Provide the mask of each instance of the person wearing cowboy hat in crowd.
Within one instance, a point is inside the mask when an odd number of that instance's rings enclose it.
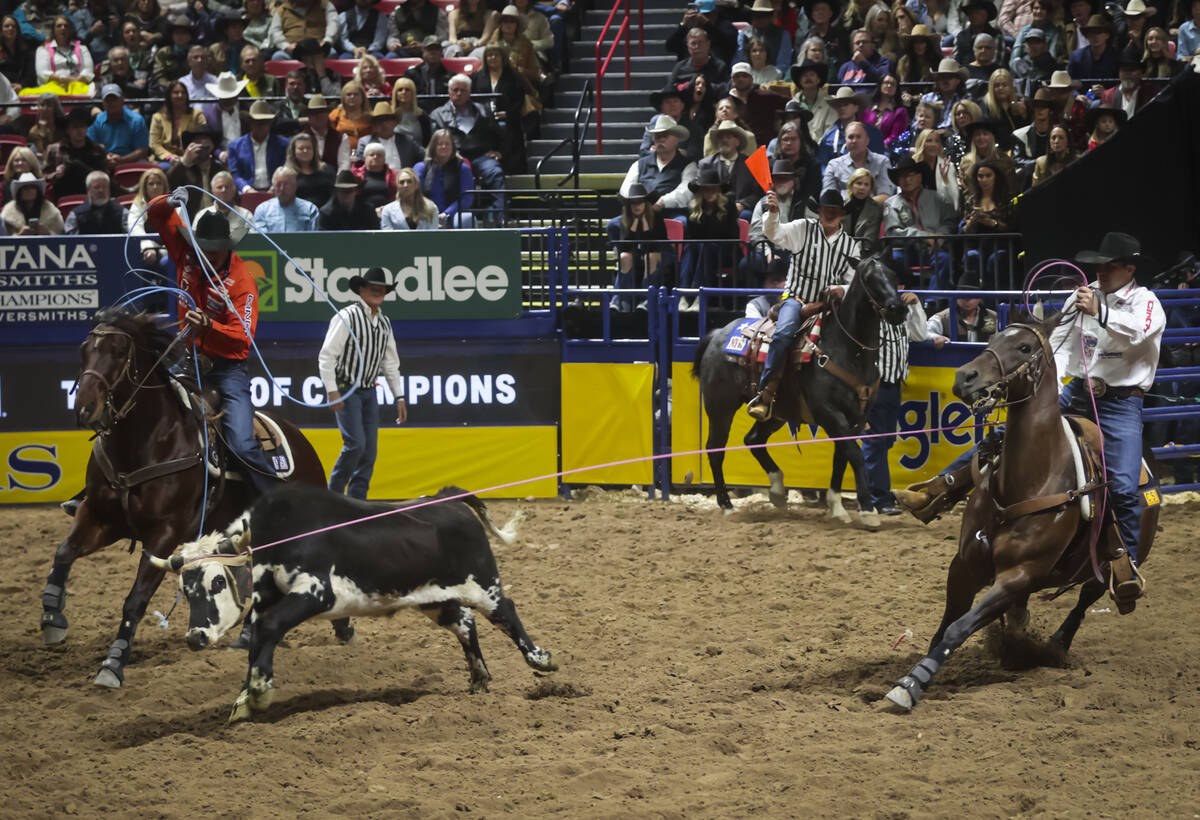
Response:
[[[194,44],[189,47],[187,55],[188,72],[178,80],[187,88],[189,99],[197,101],[214,99],[207,86],[216,83],[217,78],[208,72],[209,56],[208,50],[204,45]]]
[[[261,50],[253,44],[246,44],[241,48],[239,55],[241,78],[246,81],[245,89],[249,97],[275,97],[281,95],[281,87],[278,79],[265,71],[265,58]]]
[[[271,60],[304,59],[296,54],[300,44],[312,40],[318,47],[322,56],[327,55],[338,37],[338,16],[336,8],[327,0],[281,0],[275,4],[268,32],[269,50],[274,49]]]
[[[639,146],[638,156],[646,156],[652,151],[654,142],[652,130],[660,114],[665,114],[677,123],[684,112],[685,108],[684,92],[671,84],[667,84],[661,89],[649,95],[650,104],[658,113],[652,115],[646,126],[642,140]],[[695,155],[681,148],[688,156],[695,156],[700,154],[699,147],[702,143],[702,138],[698,137],[695,141],[696,149]],[[689,131],[689,141],[691,136]]]
[[[188,72],[187,54],[192,41],[191,23],[185,15],[172,15],[167,17],[167,33],[168,43],[164,43],[154,53],[151,75],[153,85],[161,92],[165,92],[170,84]]]
[[[834,0],[805,0],[800,4],[809,23],[808,30],[803,35],[804,39],[818,38],[825,44],[825,60],[837,66],[850,52],[848,35],[840,20],[840,5]],[[808,59],[808,54],[801,53],[796,56],[802,62]]]
[[[990,34],[999,44],[1004,36],[999,29],[992,25],[998,14],[995,4],[990,0],[969,0],[959,8],[969,23],[956,35],[954,42],[954,57],[960,65],[966,65],[974,59],[975,38],[980,34]]]
[[[319,209],[313,202],[297,197],[297,175],[295,170],[285,165],[280,165],[272,175],[272,191],[274,197],[261,203],[254,212],[254,227],[261,233],[267,234],[280,233],[313,232],[319,230]]]
[[[1099,106],[1088,109],[1085,119],[1085,129],[1089,136],[1086,151],[1090,152],[1109,140],[1127,121],[1127,117],[1124,111],[1120,109]]]
[[[846,286],[855,275],[854,263],[862,253],[860,243],[841,229],[845,211],[843,196],[839,191],[828,190],[821,193],[817,218],[798,218],[786,223],[779,222],[777,194],[768,191],[763,226],[765,238],[778,247],[793,254],[784,297],[781,302],[774,336],[770,344],[757,393],[747,405],[748,413],[757,420],[766,420],[772,417],[774,399],[796,334],[804,317],[806,304],[826,297],[837,298],[844,296]]]
[[[697,169],[698,175],[703,175],[706,168],[713,169],[721,181],[724,193],[730,198],[740,218],[749,220],[753,206],[764,193],[747,166],[743,152],[750,135],[733,121],[723,120],[712,129],[713,140],[717,147],[717,152],[700,160]]]
[[[333,196],[320,208],[319,219],[319,229],[326,231],[359,230],[379,230],[380,220],[374,209],[369,206],[362,196],[362,180],[351,171],[339,171],[333,187]]]
[[[739,32],[736,52],[733,58],[735,62],[749,62],[748,43],[753,39],[761,40],[766,46],[768,63],[774,64],[782,75],[792,64],[793,46],[792,39],[785,30],[774,22],[775,10],[771,0],[755,0],[750,9],[751,17],[751,25]]]
[[[216,40],[208,48],[211,69],[219,74],[224,71],[237,73],[241,68],[242,49],[247,45],[252,45],[245,38],[245,28],[249,19],[243,10],[230,9],[220,15],[215,25]]]
[[[740,11],[728,6],[718,6],[715,0],[698,0],[698,2],[689,3],[679,25],[665,41],[666,51],[675,55],[676,60],[687,60],[691,52],[687,41],[691,31],[696,28],[700,28],[706,33],[713,52],[720,60],[727,62],[734,61],[738,45],[738,32],[734,25],[733,20],[742,21]]]
[[[326,51],[316,39],[308,38],[295,45],[294,56],[287,59],[298,59],[304,63],[305,89],[307,93],[319,93],[329,98],[340,97],[343,82],[340,75],[326,65]]]
[[[249,114],[250,122],[249,132],[228,144],[228,168],[237,182],[241,193],[270,189],[273,173],[285,162],[288,143],[286,138],[272,133],[272,125],[276,115],[271,105],[264,100],[257,100],[251,106]]]
[[[628,198],[632,184],[641,183],[646,191],[651,207],[665,217],[680,214],[689,206],[691,195],[688,185],[697,176],[697,164],[679,151],[680,142],[688,137],[688,131],[666,115],[659,115],[654,125],[647,130],[653,140],[653,151],[632,163],[619,189],[620,196]],[[610,241],[618,239],[620,217],[615,217],[607,224],[607,234]]]
[[[446,12],[440,7],[427,0],[410,0],[397,6],[392,15],[391,33],[388,40],[389,57],[412,57],[419,56],[426,37],[435,36],[444,43],[448,37],[448,18]]]
[[[381,101],[375,105],[371,115],[372,132],[360,139],[354,153],[354,164],[364,159],[366,148],[370,145],[378,143],[385,148],[387,165],[393,172],[398,172],[401,168],[414,166],[424,158],[424,151],[408,133],[397,128],[398,119],[394,109],[390,103]]]
[[[1082,84],[1077,80],[1073,80],[1065,69],[1053,72],[1049,83],[1045,87],[1053,96],[1059,121],[1069,129],[1072,145],[1081,146],[1086,144],[1086,134],[1084,130],[1085,115],[1091,100],[1077,92]]]
[[[785,224],[803,216],[805,212],[805,202],[797,190],[797,171],[792,161],[781,158],[774,161],[771,168],[771,181],[776,203],[778,221]],[[750,219],[749,232],[750,252],[746,258],[746,269],[763,270],[778,260],[790,261],[790,252],[776,245],[765,237],[764,222],[767,211],[767,197],[765,193],[755,205]]]
[[[792,100],[812,114],[811,119],[807,126],[813,143],[819,143],[825,134],[838,118],[838,114],[829,101],[829,96],[825,88],[829,70],[829,66],[806,58],[800,65],[794,66],[790,69],[790,79],[798,88]]]
[[[889,58],[876,50],[876,45],[870,33],[865,29],[857,29],[851,35],[852,54],[850,58],[839,67],[838,74],[838,82],[849,84],[878,84],[886,74],[893,74],[893,67]]]
[[[407,422],[407,410],[397,348],[390,319],[382,312],[382,303],[397,285],[383,268],[375,267],[350,278],[349,286],[357,298],[332,318],[318,356],[318,370],[343,440],[343,447],[330,473],[329,488],[336,493],[366,500],[376,458],[380,411],[375,382],[382,376],[387,382],[395,401],[397,425]]]
[[[150,227],[157,231],[176,268],[179,288],[189,293],[190,301],[180,298],[178,307],[180,322],[191,331],[194,348],[212,363],[204,378],[204,387],[215,389],[220,397],[222,438],[239,461],[250,468],[242,470],[248,485],[261,495],[279,484],[274,469],[254,437],[248,361],[258,319],[258,289],[252,272],[235,252],[228,221],[216,213],[205,214],[191,229],[186,227],[175,209],[186,205],[190,194],[178,189],[166,196],[158,197],[149,204],[145,215]],[[200,260],[187,234],[191,235],[204,259]]]
[[[5,231],[10,236],[34,236],[57,235],[64,233],[65,228],[62,216],[57,207],[45,197],[46,180],[37,178],[32,172],[27,171],[21,174],[12,184],[13,198],[5,204],[0,212],[0,218],[3,222]]]
[[[858,168],[866,168],[876,181],[878,192],[876,199],[881,202],[894,192],[895,188],[886,176],[889,164],[886,154],[871,150],[869,143],[868,126],[856,121],[846,125],[845,136],[846,153],[832,159],[825,167],[822,175],[821,190],[830,190],[845,191],[851,174]]]
[[[780,115],[788,101],[781,95],[762,90],[754,84],[749,64],[745,63],[736,63],[731,70],[731,82],[728,94],[742,103],[745,121],[758,144],[766,144],[774,137]]]
[[[729,80],[729,67],[725,62],[711,52],[711,43],[707,31],[699,26],[688,31],[686,42],[689,56],[681,60],[672,68],[668,79],[669,83],[681,88],[698,76],[702,74],[711,86],[720,87]]]
[[[630,289],[641,286],[646,288],[663,285],[672,278],[668,274],[676,254],[664,244],[668,238],[663,217],[651,207],[646,189],[639,183],[635,183],[628,189],[628,195],[618,197],[622,205],[619,226],[619,241],[624,242],[647,242],[647,245],[618,245],[618,268],[613,285],[615,289]],[[628,313],[633,307],[634,301],[629,294],[615,294],[611,301],[612,308]],[[638,308],[644,308],[645,303],[643,299]]]
[[[216,157],[219,135],[205,124],[200,124],[182,135],[183,152],[171,164],[167,171],[167,181],[172,190],[180,189],[184,186],[193,186],[209,192],[212,178],[216,173],[229,170]],[[197,191],[189,190],[188,212],[195,215],[205,205],[208,199]]]
[[[317,151],[323,162],[339,170],[350,169],[352,152],[348,135],[334,130],[330,124],[328,103],[322,94],[312,94],[307,103],[307,125],[305,130],[313,136]]]
[[[772,162],[778,157],[783,156],[806,166],[811,161],[815,175],[819,177],[820,169],[815,160],[816,143],[812,138],[809,127],[813,114],[794,100],[788,100],[779,114],[779,121],[775,130],[775,135],[767,144],[768,160]],[[794,132],[797,136],[796,150],[784,151],[780,148],[780,142],[785,126],[794,125]]]
[[[76,106],[66,115],[64,139],[48,146],[43,165],[46,181],[52,185],[56,197],[86,194],[86,176],[92,170],[108,170],[107,154],[103,145],[90,138],[88,131],[92,121],[91,115],[85,106]]]
[[[1057,63],[1063,63],[1068,55],[1065,34],[1061,26],[1055,23],[1052,16],[1056,8],[1053,0],[1033,0],[1030,6],[1031,20],[1020,29],[1015,39],[1010,60],[1010,69],[1016,74],[1015,68],[1019,59],[1026,56],[1025,44],[1031,32],[1035,30],[1041,32],[1044,51]]]
[[[896,77],[903,86],[912,83],[923,83],[931,81],[941,55],[940,38],[926,24],[920,23],[914,26],[909,33],[900,35],[900,41],[903,52],[896,64]],[[912,104],[917,98],[907,91],[901,96],[906,105]]]
[[[1118,84],[1104,91],[1100,96],[1099,105],[1102,107],[1122,110],[1127,118],[1135,115],[1156,95],[1157,90],[1144,83],[1144,66],[1142,60],[1142,51],[1136,47],[1131,45],[1122,50],[1118,58]]]
[[[1018,86],[1028,89],[1034,86],[1048,83],[1059,63],[1049,50],[1045,32],[1039,28],[1028,28],[1022,31],[1022,36],[1020,52],[1014,47],[1014,55],[1010,63],[1010,69]]]
[[[208,86],[208,90],[215,100],[200,107],[206,124],[217,132],[216,142],[221,151],[226,151],[229,144],[238,139],[244,134],[249,122],[249,115],[238,106],[238,98],[248,84],[248,80],[238,80],[232,72],[225,71],[220,74],[216,81]]]
[[[960,66],[959,62],[952,57],[944,57],[939,62],[937,69],[932,76],[935,88],[921,96],[920,101],[934,104],[940,107],[941,118],[937,124],[938,128],[946,129],[952,126],[953,111],[956,105],[966,98],[964,85],[969,73],[967,69]]]
[[[1060,121],[1057,111],[1058,106],[1053,98],[1053,93],[1045,88],[1039,88],[1030,102],[1032,113],[1032,123],[1017,129],[1013,133],[1013,158],[1019,167],[1028,174],[1028,169],[1037,158],[1045,154],[1048,148],[1050,129]]]
[[[712,242],[707,240],[735,240],[739,238],[738,213],[737,205],[731,196],[726,195],[725,186],[716,167],[710,165],[698,170],[696,179],[688,184],[692,197],[684,232],[685,241],[683,258],[680,263],[679,288],[716,287],[721,269],[734,265],[736,246],[726,242]],[[679,309],[685,311],[700,309],[699,295],[689,303],[686,297],[681,298]]]
[[[1157,14],[1157,9],[1146,6],[1143,0],[1128,0],[1125,6],[1117,17],[1116,30],[1114,40],[1115,47],[1119,50],[1132,45],[1141,53],[1145,53],[1145,37],[1151,17]]]
[[[339,35],[337,41],[337,48],[342,59],[359,59],[368,54],[378,57],[383,57],[387,54],[390,16],[379,11],[378,6],[379,0],[354,0],[353,4],[339,14]]]
[[[823,171],[834,158],[844,155],[848,149],[846,138],[846,129],[849,124],[857,122],[863,126],[868,142],[869,149],[876,154],[886,154],[884,137],[877,127],[860,122],[860,115],[867,106],[865,98],[849,86],[842,86],[828,101],[836,113],[837,120],[822,136],[817,144],[816,161]]]
[[[896,166],[886,172],[899,191],[887,198],[884,204],[884,232],[887,237],[921,237],[956,233],[957,216],[952,205],[939,193],[924,187],[922,166],[907,154],[897,158]],[[949,252],[931,239],[920,243],[906,242],[895,246],[892,251],[894,269],[904,271],[928,265],[931,260],[934,272],[933,288],[951,286]]]
[[[1092,80],[1097,81],[1114,78],[1118,75],[1117,53],[1112,42],[1115,27],[1105,14],[1094,14],[1080,30],[1088,43],[1072,52],[1068,62],[1067,71],[1071,78],[1080,81]]]

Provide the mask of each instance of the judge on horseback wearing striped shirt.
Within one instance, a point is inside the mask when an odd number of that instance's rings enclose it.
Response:
[[[329,487],[335,492],[366,500],[376,458],[380,411],[375,386],[380,374],[384,376],[396,400],[396,424],[403,424],[408,418],[399,366],[398,352],[390,321],[380,308],[384,299],[396,286],[381,267],[366,270],[365,276],[352,276],[348,286],[359,298],[332,318],[318,358],[319,373],[336,416],[337,424],[343,438],[343,447],[330,474]]]
[[[792,252],[792,262],[774,334],[769,347],[757,394],[748,404],[748,413],[759,421],[771,418],[774,402],[793,342],[803,320],[805,304],[826,297],[841,298],[853,276],[861,249],[859,241],[841,230],[845,209],[842,195],[831,189],[820,194],[818,219],[802,218],[782,224],[778,223],[778,197],[772,189],[766,196],[763,229],[765,238],[778,247]]]

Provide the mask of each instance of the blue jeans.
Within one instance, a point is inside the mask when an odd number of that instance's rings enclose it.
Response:
[[[891,490],[888,452],[897,440],[894,434],[897,429],[901,407],[901,388],[899,383],[881,381],[876,398],[868,417],[869,433],[892,433],[893,435],[864,438],[861,443],[868,473],[872,501],[876,509],[895,506],[895,498]]]
[[[764,389],[772,377],[782,367],[786,366],[791,347],[801,322],[800,315],[803,303],[793,297],[781,301],[775,332],[768,350],[764,370],[760,379],[759,390]]]
[[[1137,561],[1140,532],[1140,497],[1138,488],[1142,458],[1142,419],[1143,397],[1135,396],[1119,399],[1106,396],[1096,399],[1098,415],[1097,422],[1103,436],[1103,452],[1109,484],[1108,500],[1114,510],[1124,544],[1131,557]],[[1074,401],[1079,407],[1087,403],[1090,416],[1090,401],[1086,380],[1077,378],[1067,384],[1060,395],[1060,407],[1065,411]]]
[[[221,422],[222,434],[231,451],[250,468],[242,466],[240,470],[248,482],[260,495],[277,486],[281,483],[275,476],[275,470],[254,437],[253,424],[254,409],[251,400],[247,361],[214,358],[212,368],[205,378],[205,384],[217,391],[220,396],[222,413]]]
[[[481,188],[491,191],[499,191],[504,189],[506,182],[504,173],[500,162],[484,154],[470,161],[474,175]],[[502,219],[505,206],[505,199],[503,194],[497,193],[494,197],[494,203],[486,218],[498,221]]]
[[[330,474],[329,488],[339,494],[345,493],[352,497],[366,499],[377,453],[377,439],[380,416],[380,411],[375,389],[360,389],[343,399],[343,409],[335,413],[336,421],[343,438],[343,447]]]

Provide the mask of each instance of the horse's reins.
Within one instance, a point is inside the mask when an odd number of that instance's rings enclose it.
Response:
[[[982,412],[984,403],[991,402],[986,408],[989,413],[996,410],[1018,405],[1028,401],[1032,398],[1032,393],[1022,399],[1008,401],[1008,387],[1014,381],[1020,378],[1028,380],[1031,385],[1036,385],[1040,380],[1044,371],[1045,363],[1053,358],[1048,339],[1038,327],[1022,323],[1009,324],[1009,327],[1027,330],[1034,334],[1040,343],[1040,348],[1010,371],[1006,371],[1003,363],[999,356],[990,346],[984,349],[984,353],[993,357],[1001,377],[986,389],[983,396],[972,404],[972,412]]]
[[[103,436],[111,431],[112,424],[122,421],[132,410],[135,405],[135,398],[140,389],[164,389],[166,385],[148,385],[147,383],[157,369],[168,357],[176,345],[187,334],[183,333],[177,334],[147,371],[144,377],[139,377],[134,360],[134,354],[138,348],[135,340],[128,332],[109,326],[100,326],[92,329],[86,338],[109,336],[122,336],[130,342],[126,351],[124,364],[115,379],[111,382],[99,371],[89,368],[82,371],[76,382],[76,386],[87,376],[93,376],[101,382],[106,392],[104,405],[111,411],[110,423],[98,432]],[[127,399],[119,409],[113,406],[114,388],[126,379],[133,385],[133,389]]]

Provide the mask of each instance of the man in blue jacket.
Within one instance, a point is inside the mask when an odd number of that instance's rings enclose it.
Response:
[[[227,163],[241,193],[271,189],[271,180],[275,170],[284,164],[289,143],[285,137],[271,134],[271,124],[275,117],[275,111],[266,100],[257,100],[250,108],[250,132],[229,143]]]

